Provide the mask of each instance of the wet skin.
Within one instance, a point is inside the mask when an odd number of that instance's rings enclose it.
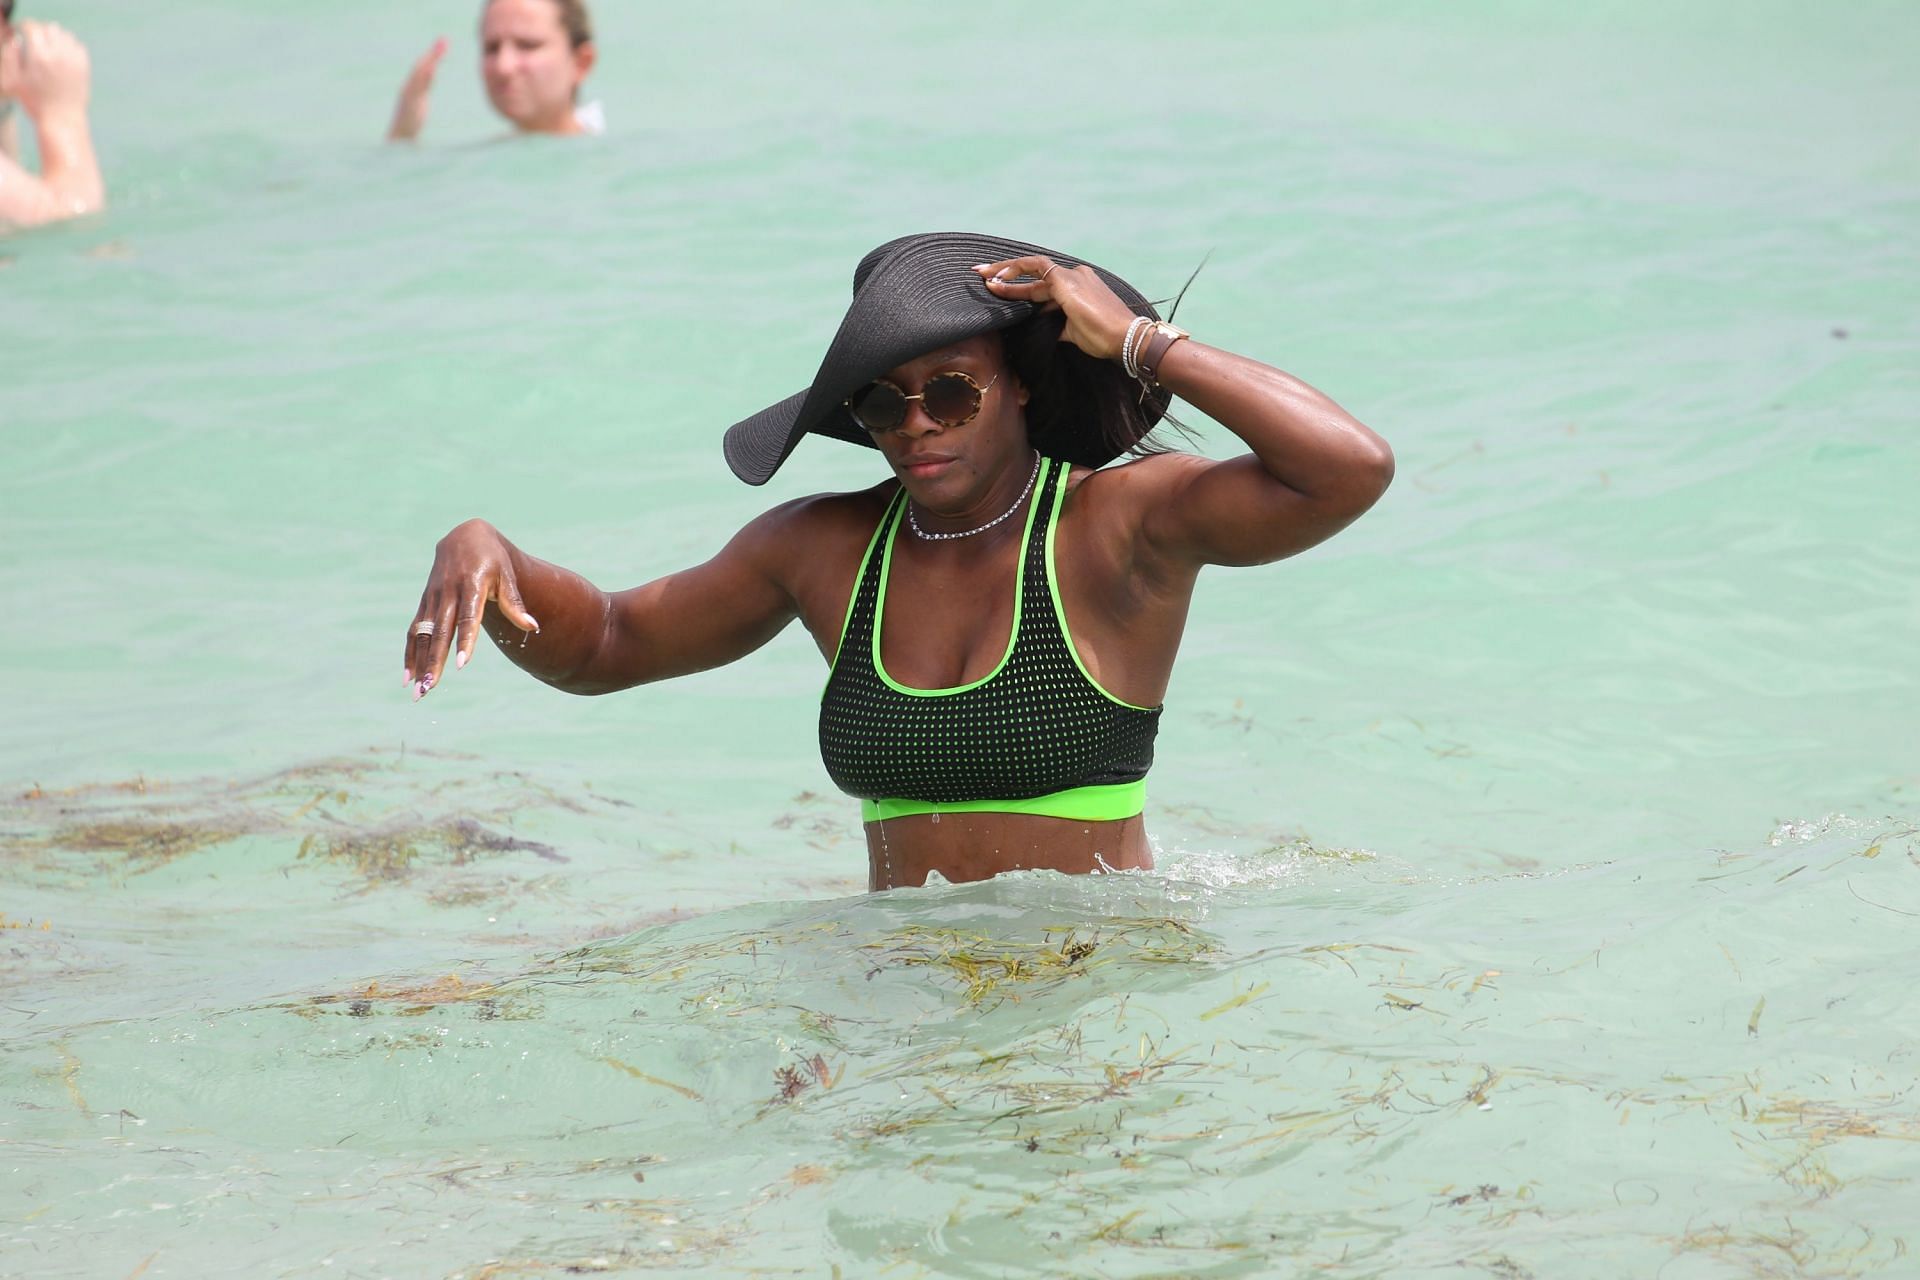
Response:
[[[891,477],[865,490],[795,499],[755,519],[707,563],[626,591],[606,594],[569,571],[524,554],[484,521],[469,521],[443,537],[415,618],[433,622],[433,635],[409,637],[406,666],[417,699],[436,685],[450,652],[462,666],[481,629],[518,665],[555,687],[590,695],[717,666],[746,655],[798,618],[830,663],[866,547],[897,488],[905,488],[921,526],[929,532],[976,528],[1014,506],[1033,471],[1024,415],[1027,393],[1004,360],[996,334],[926,353],[890,371],[890,380],[912,395],[935,373],[957,369],[988,389],[972,422],[944,427],[913,400],[901,428],[874,436]],[[1269,366],[1187,340],[1170,348],[1160,370],[1162,383],[1246,441],[1253,452],[1223,462],[1176,453],[1071,475],[1055,533],[1057,575],[1070,632],[1086,670],[1112,695],[1138,706],[1157,706],[1163,698],[1199,570],[1206,564],[1258,565],[1331,537],[1375,501],[1391,476],[1391,450],[1324,395]],[[984,678],[1002,659],[1010,638],[1022,519],[1016,516],[977,536],[943,542],[898,535],[881,628],[881,659],[894,680],[914,688],[944,688]],[[920,885],[932,870],[957,883],[1030,867],[1074,873],[1152,865],[1142,818],[1100,823],[1011,814],[922,815],[866,825],[871,886]],[[994,270],[1039,275],[1050,263],[1025,258],[986,269],[994,293],[1060,307],[1068,316],[1064,340],[1099,358],[1115,358],[1131,314],[1090,269],[1056,270],[1047,282],[994,280]]]

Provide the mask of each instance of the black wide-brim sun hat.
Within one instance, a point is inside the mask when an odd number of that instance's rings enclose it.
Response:
[[[854,274],[852,302],[810,386],[729,427],[724,438],[725,458],[736,475],[751,485],[765,484],[809,432],[873,448],[871,436],[855,422],[844,403],[856,391],[905,362],[944,346],[1021,323],[1040,310],[1032,303],[995,297],[973,266],[1042,254],[1062,268],[1089,265],[1135,314],[1159,319],[1151,303],[1120,276],[1073,256],[1022,242],[977,233],[939,232],[902,237],[883,244],[863,257]],[[1070,462],[1098,467],[1118,456],[1119,450],[1105,440],[1094,422],[1073,440],[1050,450]],[[1160,419],[1165,399],[1150,397],[1145,407],[1149,424]],[[1117,365],[1108,365],[1115,380],[1126,377]]]

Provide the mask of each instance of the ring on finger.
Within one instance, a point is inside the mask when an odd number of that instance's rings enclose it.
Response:
[[[424,619],[417,622],[412,629],[412,634],[417,637],[430,637],[435,633],[436,625],[434,621],[429,619]]]
[[[1047,278],[1057,267],[1058,263],[1050,263],[1046,269],[1040,275],[1037,282],[1044,282]]]

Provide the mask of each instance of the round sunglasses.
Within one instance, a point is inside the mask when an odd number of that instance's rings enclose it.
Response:
[[[947,371],[929,377],[918,395],[908,395],[897,385],[886,379],[877,380],[845,402],[854,419],[868,432],[877,434],[899,429],[906,422],[909,401],[920,401],[927,416],[943,427],[956,428],[969,423],[979,412],[985,392],[997,382],[997,374],[983,387],[962,371]]]

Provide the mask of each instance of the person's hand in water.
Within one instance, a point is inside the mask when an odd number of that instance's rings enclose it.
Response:
[[[482,623],[492,623],[498,643],[504,634],[503,622],[517,631],[521,644],[541,629],[520,598],[513,548],[495,527],[482,520],[469,520],[448,533],[436,547],[435,562],[408,631],[405,652],[405,678],[417,700],[433,688],[443,674],[447,658],[457,643],[456,670],[470,660]]]
[[[435,73],[448,48],[448,41],[442,36],[436,40],[430,49],[417,60],[404,82],[397,101],[388,136],[389,141],[409,141],[417,138],[425,124]]]

